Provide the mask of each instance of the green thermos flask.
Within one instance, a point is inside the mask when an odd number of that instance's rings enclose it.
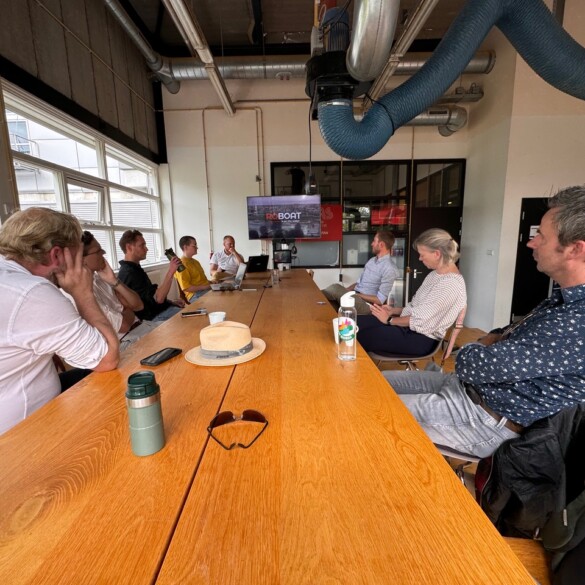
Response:
[[[126,400],[128,413],[131,445],[134,454],[140,456],[146,456],[156,453],[165,446],[165,438],[160,397],[160,389],[155,379],[154,373],[150,371],[140,371],[128,377],[128,384],[126,394]]]

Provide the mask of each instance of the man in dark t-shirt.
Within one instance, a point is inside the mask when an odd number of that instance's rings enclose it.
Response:
[[[135,313],[140,319],[154,321],[162,321],[168,319],[178,312],[184,305],[183,300],[170,300],[166,298],[173,281],[173,276],[180,264],[180,260],[176,257],[171,260],[168,270],[160,286],[153,284],[145,271],[140,265],[140,261],[145,260],[148,250],[144,238],[139,230],[127,230],[122,236],[119,242],[120,247],[125,255],[124,260],[120,261],[120,269],[117,277],[127,286],[136,292],[144,303],[144,309]]]

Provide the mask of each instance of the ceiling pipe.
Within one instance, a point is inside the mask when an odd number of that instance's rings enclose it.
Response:
[[[296,78],[305,78],[306,74],[305,66],[308,58],[303,55],[290,55],[292,56],[240,57],[228,57],[216,59],[217,68],[224,79],[275,79],[286,80]],[[206,80],[205,66],[198,60],[187,58],[175,58],[168,61],[170,74],[177,80]],[[397,64],[394,75],[406,76],[414,74],[419,71],[433,53],[415,53],[408,55]],[[478,51],[465,68],[464,73],[473,74],[486,74],[491,71],[495,63],[495,53],[491,51]]]
[[[358,81],[369,81],[376,78],[382,71],[390,53],[394,37],[400,4],[400,0],[356,0],[354,10],[351,42],[346,54],[346,66],[349,74]]]
[[[149,68],[153,71],[156,77],[163,83],[170,93],[176,94],[180,88],[180,83],[170,74],[168,60],[161,57],[158,53],[153,50],[148,42],[117,0],[105,0],[106,6],[110,11],[143,55]]]
[[[213,56],[200,26],[190,6],[183,0],[162,0],[164,5],[192,54],[199,57],[203,63],[207,76],[211,82],[220,100],[222,105],[229,116],[235,115],[235,108],[224,81],[215,64]]]
[[[370,99],[366,98],[365,106],[368,107],[372,102],[382,95],[391,77],[395,72],[400,62],[408,50],[412,43],[416,38],[438,2],[438,0],[423,0],[417,7],[412,17],[408,22],[404,31],[395,46],[386,65],[379,76],[374,82],[369,92]]]
[[[448,105],[446,106],[435,106],[424,111],[405,124],[407,126],[433,126],[438,127],[439,133],[443,136],[449,136],[466,126],[468,117],[467,111],[463,108],[458,106]],[[356,121],[361,121],[366,113],[363,110],[355,109],[354,114]]]

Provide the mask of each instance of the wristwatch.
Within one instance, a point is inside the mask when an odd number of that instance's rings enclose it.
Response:
[[[393,316],[391,315],[388,319],[386,323],[388,325],[392,325],[392,320]]]
[[[116,278],[115,282],[113,284],[109,285],[114,289],[119,285],[121,284],[121,280],[118,278]]]

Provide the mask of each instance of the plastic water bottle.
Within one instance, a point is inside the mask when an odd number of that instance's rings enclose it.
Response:
[[[355,360],[357,351],[356,330],[357,313],[355,307],[354,291],[350,291],[342,296],[340,300],[340,307],[338,313],[339,345],[338,343],[338,358],[345,361],[350,360]]]

